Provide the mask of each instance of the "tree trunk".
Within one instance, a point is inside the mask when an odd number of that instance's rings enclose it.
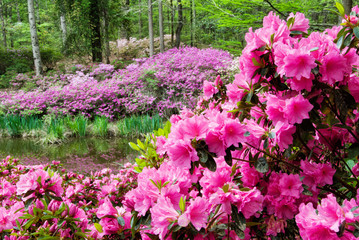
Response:
[[[98,0],[91,0],[90,3],[90,18],[91,38],[91,42],[92,58],[93,62],[101,62],[102,60],[102,51],[101,38],[100,17],[99,4]]]
[[[152,4],[152,0],[148,0],[148,15],[149,33],[149,40],[150,56],[151,58],[154,54],[154,44],[153,27],[153,19]]]
[[[0,0],[0,14],[1,24],[3,40],[3,44],[6,50],[7,46],[6,31],[5,19],[4,12],[4,5],[3,0]]]
[[[121,32],[122,38],[129,40],[131,35],[131,23],[129,13],[130,5],[130,1],[128,0],[126,0],[125,5],[122,12],[124,13],[122,17],[121,28]]]
[[[174,11],[173,0],[170,0],[171,16],[171,45],[173,48],[174,44]]]
[[[342,0],[342,3],[345,10],[345,14],[349,16],[350,15],[353,2],[352,0]],[[342,19],[343,20],[341,16],[339,16],[338,21],[339,24],[342,23]]]
[[[20,22],[21,22],[21,18],[20,13],[18,1],[20,0],[16,0],[15,4],[16,4],[17,17],[17,21]]]
[[[139,27],[139,37],[141,40],[142,36],[142,9],[141,0],[139,0],[139,23],[138,21]]]
[[[41,24],[40,19],[40,11],[39,4],[39,0],[35,0],[36,7],[35,11],[36,15],[36,20],[37,24]]]
[[[181,0],[178,0],[178,23],[176,31],[176,40],[175,45],[178,49],[180,47],[181,37],[181,33],[183,26],[183,9]]]
[[[61,1],[59,2],[60,6],[60,25],[62,34],[63,50],[65,51],[66,46],[67,34],[66,14],[65,6],[63,1]]]
[[[161,53],[164,52],[164,39],[163,22],[163,9],[162,0],[159,0],[159,27],[160,43],[160,51]]]
[[[353,3],[353,1],[351,0],[342,0],[343,5],[345,10],[345,14],[349,16],[350,15]]]
[[[108,27],[109,23],[108,16],[108,9],[109,7],[108,0],[103,0],[102,11],[102,20],[103,36],[105,52],[106,63],[109,64],[110,64],[110,54],[109,37],[109,32]]]
[[[191,8],[191,14],[192,12],[191,17],[191,46],[195,46],[195,38],[196,26],[195,22],[196,18],[195,13],[195,0],[192,0],[191,3],[192,3]]]
[[[42,65],[40,51],[37,33],[36,23],[34,7],[34,3],[33,0],[28,0],[28,11],[30,28],[31,38],[33,53],[34,62],[36,75],[38,76],[42,75]]]

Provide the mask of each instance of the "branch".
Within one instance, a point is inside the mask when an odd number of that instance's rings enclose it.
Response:
[[[287,15],[286,15],[273,6],[271,2],[268,0],[264,0],[264,2],[268,3],[270,6],[272,8],[282,16],[282,17],[287,18]]]

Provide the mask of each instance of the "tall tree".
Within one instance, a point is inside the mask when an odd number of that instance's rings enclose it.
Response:
[[[17,21],[20,22],[21,22],[21,18],[19,4],[19,0],[16,0],[15,3],[17,14]]]
[[[173,48],[174,44],[174,14],[175,16],[174,11],[173,0],[170,0],[171,17],[171,45]]]
[[[5,16],[5,6],[3,0],[0,0],[0,14],[1,24],[3,40],[3,44],[6,49],[7,47],[6,30],[5,18],[4,14]]]
[[[154,54],[154,44],[153,27],[153,15],[152,0],[148,0],[148,16],[149,34],[149,40],[150,56],[151,58]]]
[[[191,0],[191,46],[194,46],[195,44],[196,27],[196,15],[195,4],[195,0]]]
[[[35,69],[36,74],[37,76],[42,75],[42,64],[40,52],[39,43],[38,39],[36,23],[34,5],[34,1],[32,0],[28,0],[28,9],[29,21],[30,27],[31,39],[33,54]]]
[[[351,0],[343,0],[342,2],[345,10],[345,14],[349,16],[350,15],[353,3],[353,1]]]
[[[102,60],[102,51],[101,36],[100,19],[100,15],[99,0],[90,0],[89,11],[89,21],[91,32],[91,44],[92,58],[93,62],[101,62]]]
[[[139,38],[143,37],[142,36],[142,24],[143,26],[142,21],[142,5],[141,0],[139,0],[139,18],[138,22],[139,28]]]
[[[102,16],[102,21],[101,21],[103,33],[104,47],[105,56],[106,62],[108,65],[110,62],[110,55],[109,36],[109,15],[108,11],[109,7],[109,0],[102,0],[101,8]]]
[[[181,34],[183,26],[183,10],[182,1],[180,0],[178,0],[178,22],[176,30],[176,40],[175,45],[178,49],[179,48],[181,40]]]
[[[63,50],[65,51],[66,44],[67,38],[67,32],[66,15],[66,11],[65,6],[63,0],[58,0],[58,2],[60,13],[60,24],[62,35]]]
[[[158,0],[159,8],[159,27],[160,43],[160,51],[161,53],[164,52],[164,38],[163,21],[163,7],[162,0]]]

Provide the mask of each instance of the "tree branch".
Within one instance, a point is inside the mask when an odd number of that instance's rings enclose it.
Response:
[[[264,2],[268,3],[270,6],[272,8],[282,16],[282,17],[287,18],[287,15],[286,15],[273,6],[271,2],[268,0],[264,0]]]

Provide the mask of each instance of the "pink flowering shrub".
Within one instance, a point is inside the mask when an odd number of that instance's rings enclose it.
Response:
[[[37,232],[36,238],[50,236],[65,239],[101,239],[107,236],[120,235],[126,238],[131,237],[131,230],[123,233],[124,229],[130,229],[131,212],[126,212],[121,205],[125,193],[137,186],[137,175],[134,171],[132,165],[128,163],[120,170],[115,172],[109,169],[93,172],[89,176],[65,171],[58,163],[31,166],[21,165],[18,160],[8,157],[0,161],[0,175],[1,179],[0,186],[0,239],[15,239],[33,239],[30,234]]]
[[[137,113],[159,112],[168,116],[172,113],[176,113],[184,107],[193,108],[201,91],[204,81],[213,81],[217,74],[231,64],[232,58],[230,54],[222,50],[210,49],[198,49],[191,46],[178,49],[170,49],[164,53],[158,54],[151,58],[136,59],[136,63],[130,65],[125,69],[115,71],[114,66],[107,64],[100,64],[87,68],[81,65],[76,67],[72,74],[56,75],[49,77],[27,77],[20,74],[13,82],[22,87],[27,82],[31,82],[38,88],[28,91],[18,90],[1,95],[0,102],[6,113],[26,115],[42,115],[46,114],[67,115],[74,115],[81,114],[91,118],[97,115],[104,116],[112,119],[120,116]]]
[[[322,33],[315,32],[308,34],[308,20],[300,13],[292,14],[285,22],[271,12],[263,21],[263,28],[249,31],[246,36],[247,44],[239,61],[240,72],[232,83],[226,84],[218,77],[212,82],[205,82],[202,96],[194,110],[186,109],[170,118],[171,127],[160,129],[147,137],[145,142],[129,143],[134,148],[142,153],[136,160],[137,166],[129,166],[123,170],[123,174],[112,176],[107,168],[88,177],[82,176],[73,177],[73,173],[69,173],[60,179],[55,166],[18,167],[9,159],[4,160],[1,173],[8,190],[4,190],[0,228],[5,239],[10,239],[10,233],[25,238],[35,232],[40,236],[56,235],[65,238],[85,237],[95,239],[276,239],[359,239],[359,225],[358,132],[358,97],[354,82],[358,82],[357,69],[359,58],[355,49],[359,27],[348,23],[359,13],[354,7],[355,15],[346,18],[343,30],[335,27]],[[134,167],[139,173],[135,176],[137,185],[127,185],[132,183],[128,174],[134,174],[130,167]],[[344,41],[343,34],[349,34],[349,40]]]

